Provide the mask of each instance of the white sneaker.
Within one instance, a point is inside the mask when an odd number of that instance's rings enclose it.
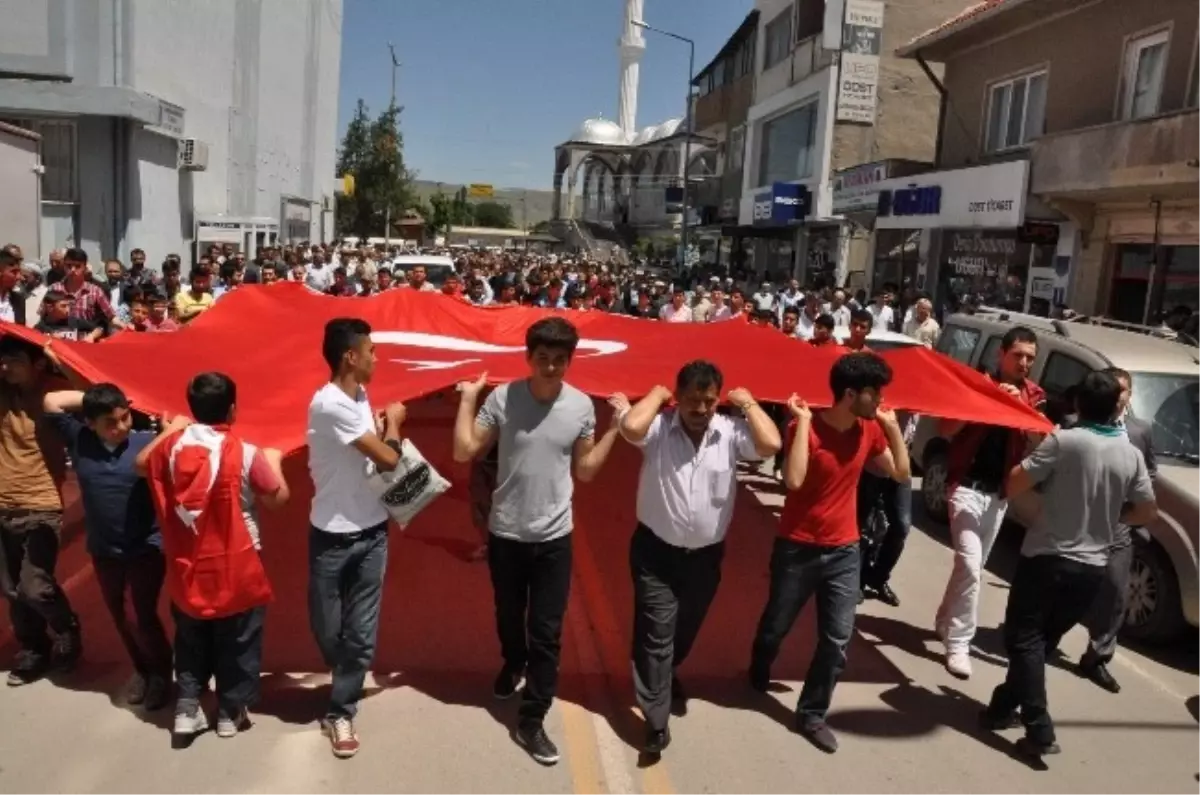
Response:
[[[208,729],[208,722],[204,711],[197,705],[177,711],[175,715],[173,731],[174,735],[196,735],[202,733]]]
[[[234,737],[241,731],[249,728],[251,724],[246,708],[243,706],[235,716],[229,716],[222,713],[218,715],[216,733],[218,737],[225,738],[230,738]]]
[[[969,653],[965,651],[951,651],[946,654],[945,668],[954,677],[965,680],[970,678],[972,671]]]

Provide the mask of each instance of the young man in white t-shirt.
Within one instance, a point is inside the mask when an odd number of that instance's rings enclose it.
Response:
[[[310,626],[333,677],[330,705],[322,719],[322,729],[329,735],[335,757],[348,758],[356,753],[360,745],[353,724],[367,673],[375,652],[387,555],[388,513],[367,482],[368,460],[384,471],[394,470],[400,459],[400,430],[406,415],[403,403],[392,403],[380,415],[373,414],[365,389],[374,370],[375,356],[369,324],[356,318],[333,319],[325,327],[322,353],[331,370],[331,381],[315,393],[309,409],[308,424],[309,466],[316,491],[311,506],[309,605]]]

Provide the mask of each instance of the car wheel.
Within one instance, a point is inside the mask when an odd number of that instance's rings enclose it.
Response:
[[[930,455],[925,462],[923,470],[921,490],[923,503],[927,517],[942,523],[948,522],[948,502],[946,490],[948,467],[947,457],[944,453],[938,452]]]
[[[1171,640],[1183,630],[1184,624],[1178,582],[1169,558],[1157,543],[1136,539],[1127,592],[1127,606],[1123,631],[1126,636],[1138,640],[1157,643]]]

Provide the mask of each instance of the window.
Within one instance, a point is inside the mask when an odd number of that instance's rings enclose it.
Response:
[[[1169,31],[1163,30],[1133,39],[1127,45],[1122,79],[1123,85],[1121,119],[1140,119],[1157,114],[1159,110],[1169,37]]]
[[[758,186],[801,179],[811,176],[817,109],[817,103],[813,102],[767,122],[762,127],[762,152],[759,167]]]
[[[1002,335],[992,335],[985,344],[980,356],[978,369],[984,373],[994,373],[998,368],[1000,356],[1000,349],[1002,341]]]
[[[1060,423],[1065,415],[1074,412],[1074,406],[1068,391],[1079,384],[1094,368],[1071,356],[1053,351],[1047,360],[1042,376],[1039,382],[1047,394],[1046,413],[1051,422]]]
[[[944,328],[936,347],[938,351],[965,365],[969,365],[975,348],[980,336],[980,332],[974,329],[961,327],[951,324]]]
[[[705,73],[698,78],[697,83],[697,92],[698,96],[703,97],[710,93],[712,84],[711,73]]]
[[[739,67],[737,73],[739,77],[753,73],[754,69],[755,43],[755,38],[752,36],[746,39],[741,46],[739,60]]]
[[[986,138],[986,152],[996,152],[1021,146],[1042,134],[1044,126],[1047,80],[1046,72],[1038,72],[993,85],[989,91],[989,97]]]
[[[745,140],[745,126],[744,125],[733,128],[730,133],[727,154],[728,166],[727,171],[732,172],[740,171],[743,167]]]
[[[792,44],[792,8],[789,6],[767,25],[765,32],[765,56],[763,70],[767,70],[786,59],[790,53]]]
[[[820,34],[823,30],[825,3],[812,0],[801,0],[797,9],[797,17],[795,39],[798,42]]]
[[[41,201],[71,203],[78,201],[76,168],[77,154],[75,121],[62,119],[4,119],[9,123],[37,133],[41,136],[41,159],[44,170],[41,181],[42,191]]]

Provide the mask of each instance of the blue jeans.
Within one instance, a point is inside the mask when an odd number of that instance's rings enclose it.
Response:
[[[752,678],[765,680],[785,638],[808,599],[816,594],[817,626],[817,643],[797,706],[797,720],[805,726],[823,722],[830,705],[834,689],[846,662],[846,649],[851,639],[860,586],[860,553],[858,542],[838,547],[824,547],[776,538],[770,564],[770,585],[768,601],[760,620],[753,645],[750,671]]]
[[[363,692],[366,676],[375,654],[388,549],[386,523],[359,533],[334,535],[311,527],[309,543],[310,574],[308,596],[310,625],[325,662],[332,672],[332,688],[330,704],[326,714],[327,718],[354,717]]]

